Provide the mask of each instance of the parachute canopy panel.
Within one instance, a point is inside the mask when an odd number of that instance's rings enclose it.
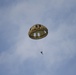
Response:
[[[41,39],[47,36],[48,32],[48,29],[44,26],[40,24],[35,24],[35,25],[31,27],[28,33],[29,37],[32,39]]]

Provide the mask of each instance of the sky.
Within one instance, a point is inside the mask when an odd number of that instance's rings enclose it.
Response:
[[[0,75],[76,75],[76,0],[0,0]],[[28,34],[29,28],[36,24],[41,24],[47,27],[48,29],[48,34],[45,38],[38,40],[34,40],[30,38],[29,38]],[[40,52],[41,51],[43,51],[44,54],[42,56]]]

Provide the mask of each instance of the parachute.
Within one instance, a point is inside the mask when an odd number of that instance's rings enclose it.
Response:
[[[28,33],[28,34],[31,39],[36,39],[34,40],[41,39],[47,36],[48,32],[48,29],[44,26],[40,24],[35,24],[35,25],[31,27]]]
[[[29,30],[28,34],[30,38],[36,40],[41,39],[47,36],[48,34],[48,29],[44,26],[40,24],[36,24],[32,26]],[[43,56],[43,51],[41,51],[40,52]]]

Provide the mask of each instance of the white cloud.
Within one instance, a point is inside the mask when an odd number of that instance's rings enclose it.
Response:
[[[76,49],[75,45],[76,39],[75,40],[76,29],[75,31],[76,27],[75,25],[69,25],[69,19],[68,17],[66,22],[65,20],[62,22],[63,19],[60,19],[60,17],[58,22],[55,22],[56,19],[55,18],[59,15],[59,11],[62,15],[62,10],[65,10],[65,12],[63,16],[66,14],[66,10],[68,13],[72,6],[74,5],[72,4],[71,4],[72,1],[70,0],[70,2],[71,3],[67,3],[69,1],[63,0],[57,0],[59,1],[53,0],[44,0],[46,1],[40,0],[42,1],[34,1],[36,2],[29,1],[25,1],[19,2],[15,5],[10,6],[7,10],[3,9],[0,10],[3,12],[5,12],[0,14],[3,19],[0,22],[2,24],[5,26],[5,22],[8,28],[9,26],[10,31],[6,32],[6,34],[4,36],[6,37],[7,32],[8,34],[8,41],[11,42],[16,41],[9,50],[1,53],[0,58],[0,64],[5,63],[11,63],[9,64],[13,65],[13,63],[20,62],[17,64],[21,64],[24,63],[27,59],[32,58],[35,60],[36,58],[39,59],[43,59],[45,65],[47,69],[51,67],[55,67],[57,63],[58,64],[62,63],[64,60],[67,61],[71,58],[76,54],[75,48]],[[48,28],[49,32],[48,36],[43,39],[39,40],[33,40],[28,37],[28,31],[30,27],[36,23],[40,23],[44,25]],[[43,56],[40,55],[40,51],[43,50],[44,54]],[[38,75],[44,75],[44,73],[42,73]],[[73,20],[76,20],[76,18],[75,17],[71,17],[75,19]],[[49,16],[48,14],[49,11]],[[53,18],[54,15],[54,20]],[[73,22],[75,23],[75,21]],[[1,24],[0,26],[2,26]],[[18,65],[16,66],[18,67]],[[18,70],[18,68],[16,69]],[[12,28],[13,27],[15,28]]]

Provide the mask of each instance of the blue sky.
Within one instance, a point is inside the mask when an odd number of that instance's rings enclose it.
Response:
[[[0,75],[76,75],[76,0],[0,0]],[[48,28],[48,36],[42,39],[38,40],[33,40],[28,37],[28,32],[31,26],[32,26],[37,23],[42,24]],[[44,51],[44,55],[42,55],[41,56],[40,51]]]

